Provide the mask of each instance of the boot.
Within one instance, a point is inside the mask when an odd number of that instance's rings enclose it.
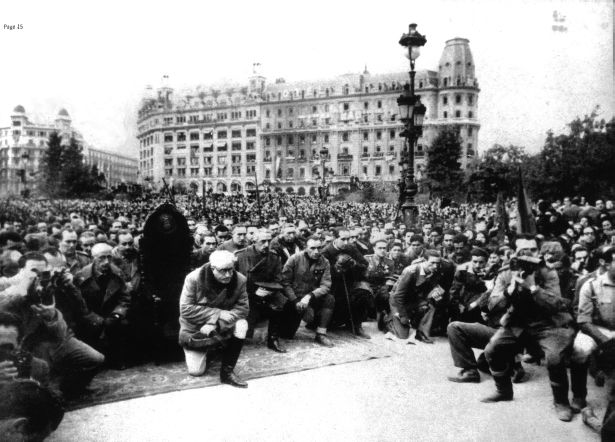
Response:
[[[422,332],[417,330],[417,331],[415,335],[415,340],[418,341],[428,344],[434,344],[434,341],[429,337]]]
[[[333,347],[334,345],[333,343],[327,335],[319,333],[317,333],[314,341],[321,345],[327,347]]]
[[[491,403],[503,401],[509,401],[513,400],[513,391],[512,382],[510,377],[508,373],[504,375],[495,375],[493,376],[496,386],[496,392],[482,399],[481,402],[486,403]]]
[[[558,419],[562,421],[567,422],[571,421],[573,413],[568,400],[568,386],[567,382],[564,384],[556,384],[552,382],[551,386],[553,394],[554,400],[554,405],[555,409]]]
[[[600,433],[602,428],[602,423],[596,415],[591,407],[587,407],[582,410],[582,421],[596,433]]]
[[[382,312],[377,313],[377,322],[378,330],[386,333],[387,329],[385,321],[386,317],[386,312],[384,311],[380,311]]]
[[[572,363],[570,367],[571,388],[573,396],[573,399],[571,404],[571,408],[574,413],[580,413],[582,409],[587,406],[586,400],[587,390],[586,382],[587,383],[588,364],[582,363],[584,364]]]
[[[267,341],[267,347],[272,350],[279,353],[286,353],[287,349],[281,344],[280,343],[277,337],[273,336],[268,336]]]
[[[449,376],[447,379],[452,382],[461,383],[480,383],[480,376],[478,370],[474,368],[469,368],[467,369],[462,369],[457,376]]]
[[[222,357],[222,362],[220,374],[220,379],[222,383],[241,388],[247,388],[248,384],[233,372],[242,349],[244,341],[243,339],[239,339],[234,336],[229,340],[227,347],[224,349]]]
[[[513,368],[513,375],[512,382],[515,383],[521,383],[524,379],[526,373],[520,361],[518,361],[514,363]]]
[[[367,334],[360,324],[359,326],[355,328],[354,333],[356,337],[366,339],[371,339],[371,336]]]

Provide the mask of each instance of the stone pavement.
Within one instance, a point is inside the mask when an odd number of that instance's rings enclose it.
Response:
[[[446,339],[440,338],[435,345],[406,345],[385,340],[369,323],[367,328],[375,339],[394,349],[397,356],[251,380],[247,391],[226,386],[217,386],[153,396],[87,408],[68,413],[60,427],[50,438],[55,441],[143,441],[235,440],[239,441],[318,440],[376,441],[395,440],[428,441],[596,441],[600,438],[585,426],[577,414],[569,424],[558,421],[552,408],[550,391],[545,367],[525,366],[531,377],[527,382],[515,385],[515,401],[497,404],[481,404],[479,399],[494,389],[490,376],[484,376],[481,384],[457,384],[446,381],[446,376],[454,372]],[[597,405],[604,407],[604,390],[596,388],[589,378],[589,400]]]

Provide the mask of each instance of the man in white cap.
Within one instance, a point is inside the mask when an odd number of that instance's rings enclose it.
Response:
[[[185,280],[180,299],[180,327],[179,342],[184,350],[188,372],[191,376],[202,376],[207,369],[208,352],[226,341],[226,345],[223,350],[220,377],[221,382],[237,387],[246,388],[248,384],[233,372],[240,355],[248,329],[247,317],[249,312],[248,295],[246,289],[246,277],[235,270],[235,256],[229,251],[219,250],[212,253],[208,263],[188,274]]]

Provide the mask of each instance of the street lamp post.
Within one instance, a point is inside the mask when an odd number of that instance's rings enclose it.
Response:
[[[427,108],[420,102],[420,97],[415,95],[415,61],[420,54],[420,48],[426,44],[426,37],[420,34],[416,29],[417,25],[413,23],[409,25],[409,32],[402,35],[399,42],[405,49],[405,55],[410,61],[410,69],[409,73],[410,83],[405,83],[403,93],[397,98],[400,114],[400,119],[404,125],[404,129],[400,135],[406,139],[400,157],[401,174],[399,184],[399,202],[405,224],[409,229],[415,224],[418,213],[417,207],[414,203],[414,198],[418,190],[414,174],[414,157],[415,145],[422,133],[423,119]]]
[[[326,160],[328,156],[329,152],[327,147],[323,146],[320,151],[320,157],[322,170],[321,171],[321,186],[320,184],[321,192],[321,202],[325,204],[328,192],[326,180]]]

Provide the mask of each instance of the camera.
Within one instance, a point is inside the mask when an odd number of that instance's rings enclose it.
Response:
[[[29,304],[53,305],[54,301],[54,295],[55,291],[62,288],[65,283],[65,274],[69,271],[65,269],[60,270],[50,271],[42,271],[30,287],[26,298]]]
[[[540,267],[542,263],[541,259],[535,257],[529,256],[520,256],[511,258],[509,263],[511,271],[518,271],[526,274],[530,274],[536,272]]]
[[[32,361],[33,357],[32,354],[26,351],[16,349],[11,345],[0,345],[0,361],[12,361],[18,372],[17,378],[30,378],[32,369]]]

